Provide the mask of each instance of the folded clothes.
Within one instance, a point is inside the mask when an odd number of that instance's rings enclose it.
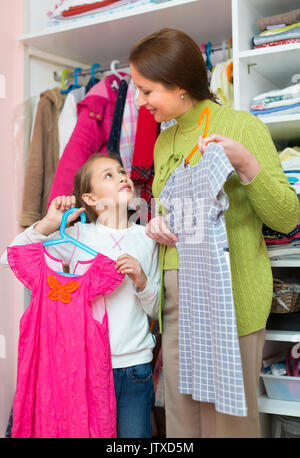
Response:
[[[300,38],[300,23],[298,22],[299,23],[288,26],[282,29],[278,29],[271,31],[267,31],[262,33],[258,35],[253,36],[252,41],[252,42],[254,46],[275,41],[279,40],[290,39]]]
[[[300,9],[296,9],[289,12],[279,14],[268,17],[263,18],[259,18],[257,21],[257,25],[260,30],[262,31],[266,29],[268,25],[274,25],[282,23],[289,25],[297,22],[300,21]]]
[[[292,98],[284,98],[284,96],[283,95],[281,99],[279,96],[277,100],[264,100],[260,103],[258,103],[251,105],[251,109],[254,110],[259,110],[263,111],[267,109],[279,107],[284,106],[293,105],[297,103],[300,103],[300,97]]]
[[[265,241],[267,245],[275,245],[284,244],[288,244],[293,241],[299,241],[300,243],[300,237],[299,233],[290,237],[286,237],[275,239],[277,238],[265,238]]]
[[[259,45],[255,45],[254,47],[255,49],[260,48],[262,48],[272,46],[286,45],[287,44],[298,43],[300,42],[300,38],[295,38],[293,39],[289,39],[273,41],[268,43],[264,43]]]
[[[277,89],[262,93],[252,98],[251,103],[251,105],[257,105],[261,103],[267,102],[274,102],[278,100],[282,100],[295,99],[299,97],[300,97],[300,83],[297,83],[282,89]]]
[[[270,114],[275,114],[279,112],[281,112],[287,114],[291,114],[300,113],[300,103],[294,103],[296,104],[289,105],[273,108],[262,110],[250,110],[251,113],[256,116],[262,116]]]
[[[282,233],[274,230],[268,227],[267,225],[263,224],[262,229],[263,234],[265,238],[280,238],[291,237],[296,234],[300,233],[300,225],[297,225],[291,232],[287,233]]]
[[[277,28],[268,29],[260,33],[258,36],[263,37],[267,36],[271,36],[275,34],[289,31],[294,29],[300,26],[300,22],[295,23],[290,25],[284,25]]]
[[[117,8],[125,7],[126,5],[130,6],[138,0],[94,0],[64,0],[52,11],[48,12],[47,14],[49,18],[52,23],[68,20],[71,21],[74,19],[80,18],[87,15],[91,16],[95,14],[99,14],[112,11]]]

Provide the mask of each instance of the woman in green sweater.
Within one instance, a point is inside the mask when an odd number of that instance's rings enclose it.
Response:
[[[238,111],[218,104],[209,89],[205,64],[198,46],[189,36],[177,30],[163,29],[141,40],[132,50],[130,56],[131,75],[139,91],[138,105],[148,108],[158,123],[176,118],[177,123],[160,134],[155,145],[154,154],[155,177],[153,183],[153,196],[158,198],[168,178],[198,142],[199,148],[190,161],[191,167],[199,162],[204,152],[203,125],[198,126],[198,119],[204,107],[209,107],[211,113],[207,139],[221,144],[235,171],[234,175],[225,183],[224,189],[229,199],[229,208],[225,213],[225,217],[230,256],[232,283],[248,413],[247,417],[230,416],[216,411],[213,404],[193,400],[191,396],[178,393],[178,254],[174,242],[178,239],[170,231],[164,218],[164,209],[160,207],[160,214],[152,219],[147,226],[147,235],[160,243],[160,260],[162,279],[162,296],[160,312],[160,324],[162,331],[162,343],[167,437],[260,437],[257,398],[257,386],[262,357],[266,322],[270,311],[273,285],[271,268],[262,232],[262,223],[277,231],[287,233],[294,229],[298,222],[300,211],[297,196],[284,175],[278,155],[268,130],[264,123],[246,111]]]

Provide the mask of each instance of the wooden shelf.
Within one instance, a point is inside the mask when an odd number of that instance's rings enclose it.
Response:
[[[151,3],[124,11],[116,11],[111,14],[89,18],[83,18],[78,22],[49,27],[40,33],[33,33],[20,36],[19,40],[28,46],[50,53],[78,61],[88,65],[98,61],[103,68],[107,68],[112,60],[117,59],[123,64],[128,63],[128,55],[131,48],[139,39],[152,32],[164,27],[176,28],[186,32],[199,43],[210,41],[214,44],[219,44],[225,39],[231,37],[231,0],[223,0],[221,8],[219,0],[171,0],[161,3]],[[213,28],[210,20],[200,20],[211,17],[212,11],[214,12]]]

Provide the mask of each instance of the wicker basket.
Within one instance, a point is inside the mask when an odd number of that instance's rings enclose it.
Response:
[[[285,283],[281,280],[274,278],[273,281],[273,298],[271,308],[271,313],[285,313],[300,312],[300,286],[291,284]]]

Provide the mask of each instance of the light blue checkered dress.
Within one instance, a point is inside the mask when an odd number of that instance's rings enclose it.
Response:
[[[227,237],[224,212],[229,207],[229,200],[222,187],[234,170],[222,147],[211,142],[206,149],[201,161],[193,167],[184,167],[184,160],[169,178],[159,197],[164,207],[170,210],[170,230],[178,236],[177,248],[179,256],[179,393],[191,394],[194,400],[214,403],[216,410],[222,413],[239,416],[247,416],[242,369],[236,322],[236,317],[232,289]]]

